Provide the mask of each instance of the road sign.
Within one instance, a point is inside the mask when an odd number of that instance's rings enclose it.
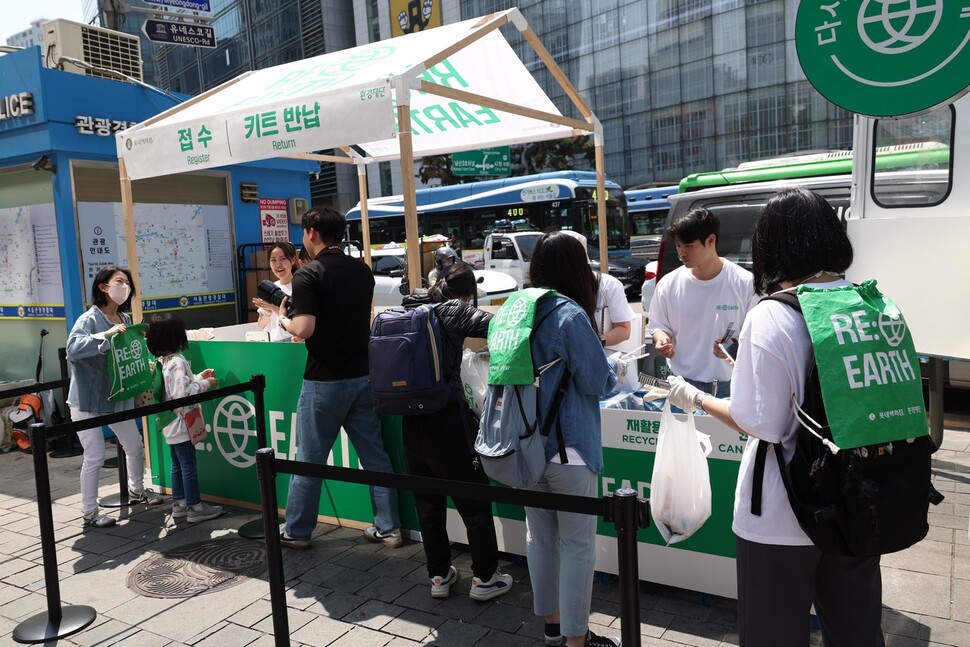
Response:
[[[511,172],[510,148],[507,146],[452,153],[452,173],[457,176],[509,176]]]
[[[143,26],[143,32],[152,42],[213,48],[217,46],[213,27],[205,25],[147,19]]]
[[[144,0],[146,4],[160,6],[170,8],[211,13],[211,4],[210,0]]]
[[[909,115],[951,102],[968,91],[970,80],[966,72],[970,64],[970,7],[964,2],[936,0],[865,0],[861,2],[831,2],[827,0],[803,0],[798,7],[795,29],[795,42],[798,59],[809,81],[824,97],[847,110],[869,116],[886,117]]]

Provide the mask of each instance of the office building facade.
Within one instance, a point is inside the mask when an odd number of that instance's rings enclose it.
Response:
[[[741,162],[812,150],[850,148],[852,143],[852,115],[825,100],[810,85],[798,65],[794,47],[794,26],[798,0],[436,0],[445,23],[518,7],[550,53],[604,125],[607,175],[626,187],[644,184],[671,184],[689,174],[734,166]],[[395,17],[387,9],[395,0],[354,0],[358,43],[386,37]],[[577,115],[568,98],[524,41],[509,26],[503,30],[557,106],[566,114]]]

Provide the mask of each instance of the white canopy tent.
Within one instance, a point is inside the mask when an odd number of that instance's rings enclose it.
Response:
[[[400,159],[402,168],[409,281],[412,288],[421,283],[413,163],[415,157],[501,145],[594,134],[599,231],[606,232],[602,127],[516,8],[502,12],[296,62],[247,73],[116,135],[129,265],[137,276],[131,181],[147,178],[278,157],[357,164],[361,196],[363,244],[368,263],[370,250],[367,211],[366,163]],[[499,28],[510,23],[518,29],[572,101],[583,119],[563,117],[513,50]],[[600,258],[607,258],[607,236],[600,236]],[[311,152],[335,148],[343,154],[322,155]],[[141,302],[134,303],[136,321],[141,319]]]

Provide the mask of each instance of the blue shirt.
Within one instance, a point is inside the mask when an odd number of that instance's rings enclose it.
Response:
[[[540,367],[559,358],[564,359],[543,372],[539,387],[539,424],[541,428],[564,371],[568,366],[571,376],[558,413],[558,420],[566,445],[575,449],[593,472],[601,473],[604,467],[603,460],[599,400],[600,395],[614,389],[616,379],[609,366],[600,340],[584,310],[571,299],[559,295],[538,301],[535,319],[541,323],[532,336],[532,349],[535,366]],[[546,459],[550,459],[558,453],[559,445],[554,422],[546,444]],[[562,304],[553,313],[546,316],[557,304]]]
[[[92,306],[76,320],[67,339],[66,356],[72,367],[67,404],[85,412],[96,414],[107,414],[130,409],[135,405],[133,399],[116,402],[109,401],[110,387],[107,358],[111,343],[103,336],[113,325],[97,306]],[[131,318],[125,313],[119,313],[126,325],[131,325]]]

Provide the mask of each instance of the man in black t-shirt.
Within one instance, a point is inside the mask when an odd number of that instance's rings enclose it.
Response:
[[[303,245],[314,259],[294,273],[291,311],[287,317],[285,299],[279,306],[280,326],[295,336],[305,340],[308,355],[297,412],[296,441],[297,461],[325,464],[341,427],[345,429],[365,470],[393,472],[393,467],[383,446],[380,423],[374,411],[368,376],[368,348],[374,279],[367,265],[344,254],[339,246],[347,227],[346,219],[340,212],[328,207],[316,207],[303,216]],[[285,517],[285,529],[281,536],[282,545],[299,549],[309,548],[311,535],[316,525],[322,484],[321,479],[295,475],[290,478]],[[367,539],[395,548],[402,544],[396,490],[384,487],[371,487],[371,499],[375,522],[364,533]]]

